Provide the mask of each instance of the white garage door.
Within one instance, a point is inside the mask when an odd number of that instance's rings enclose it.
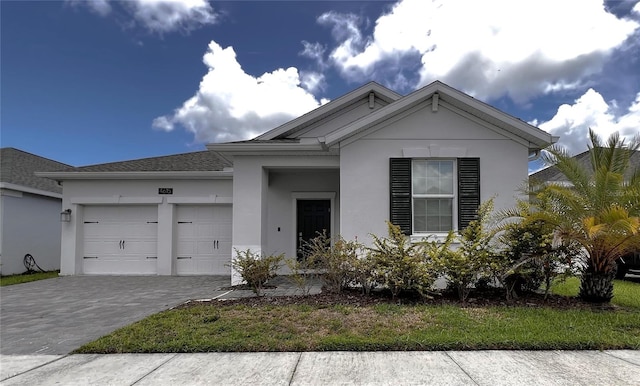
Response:
[[[177,241],[176,272],[180,275],[230,275],[231,248],[232,214],[230,205],[179,205],[177,209]]]
[[[157,206],[87,206],[84,210],[84,247],[83,274],[120,274],[141,275],[157,274],[157,233],[158,213]]]

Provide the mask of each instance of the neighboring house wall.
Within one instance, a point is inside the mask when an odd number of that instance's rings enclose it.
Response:
[[[61,229],[60,222],[61,200],[57,198],[44,196],[6,189],[2,189],[0,194],[2,226],[0,231],[1,235],[0,243],[1,247],[0,256],[0,271],[2,275],[18,274],[26,271],[23,261],[25,254],[31,254],[38,265],[45,270],[54,270],[59,268],[60,262],[60,233]]]
[[[176,214],[181,205],[224,206],[229,207],[232,202],[232,183],[230,179],[196,180],[68,180],[64,182],[64,195],[63,208],[72,209],[71,221],[62,225],[62,252],[61,275],[83,274],[84,256],[84,220],[86,208],[92,206],[120,208],[150,206],[157,210],[157,275],[172,275],[176,272],[177,232],[177,221]],[[160,195],[158,188],[173,188],[173,195]]]
[[[481,202],[494,197],[496,210],[514,206],[517,189],[527,179],[527,146],[520,144],[473,120],[468,119],[441,105],[437,112],[431,112],[431,104],[424,103],[395,120],[374,128],[363,137],[350,139],[341,145],[341,196],[342,214],[341,233],[346,238],[370,241],[369,234],[385,235],[387,231],[385,221],[389,219],[390,188],[389,183],[389,158],[453,159],[468,157],[480,157]]]

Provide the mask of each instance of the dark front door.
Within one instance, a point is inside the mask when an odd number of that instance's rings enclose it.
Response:
[[[326,231],[327,238],[331,236],[330,222],[331,214],[330,216],[331,200],[297,200],[297,255],[300,260],[304,255],[303,250],[306,243],[310,240],[318,236],[319,233]]]

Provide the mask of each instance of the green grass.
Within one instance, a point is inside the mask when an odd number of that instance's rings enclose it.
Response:
[[[612,304],[625,307],[640,309],[640,284],[634,282],[622,280],[614,280],[614,296],[612,300]],[[573,277],[561,282],[557,282],[552,285],[552,292],[559,295],[570,296],[577,296],[579,292],[580,281],[577,277]]]
[[[290,305],[279,306],[205,305],[165,311],[114,332],[78,349],[78,353],[255,351],[400,350],[551,349],[640,349],[640,307],[637,302],[640,284],[627,282],[616,282],[618,289],[614,303],[624,307],[611,310],[581,308],[562,310],[543,307],[462,307],[451,305],[406,305],[384,304],[373,306],[358,306],[342,305],[328,306]],[[576,285],[570,281],[555,287],[556,291],[577,291]]]
[[[0,276],[0,286],[5,286],[18,284],[40,280],[48,279],[58,277],[58,271],[48,271],[46,272],[40,272],[28,274],[20,274],[4,276]]]

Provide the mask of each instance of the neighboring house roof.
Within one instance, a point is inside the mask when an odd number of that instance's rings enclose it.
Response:
[[[50,179],[36,176],[35,171],[57,171],[70,168],[72,166],[39,156],[15,148],[7,147],[0,149],[0,181],[4,187],[35,193],[31,190],[55,193],[58,194],[62,193],[62,188],[54,181]]]
[[[542,130],[474,98],[439,81],[436,81],[403,97],[375,83],[370,83],[342,97],[266,133],[252,140],[231,143],[207,144],[208,149],[218,152],[224,157],[233,156],[234,153],[253,154],[257,151],[317,151],[327,152],[339,143],[373,128],[380,123],[431,99],[435,112],[440,104],[461,114],[465,114],[488,123],[487,127],[528,147],[530,151],[538,151],[556,142],[558,138]],[[355,120],[345,124],[321,137],[313,138],[303,138],[298,142],[281,142],[285,136],[292,136],[324,118],[340,112],[340,110],[367,96],[371,92],[378,98],[383,99],[386,104]]]
[[[564,174],[558,170],[557,166],[551,166],[530,175],[530,179],[542,182],[568,182]],[[575,156],[574,157],[582,167],[591,170],[590,151],[588,150]],[[635,151],[630,158],[630,167],[627,171],[629,175],[634,169],[640,169],[640,151]]]

